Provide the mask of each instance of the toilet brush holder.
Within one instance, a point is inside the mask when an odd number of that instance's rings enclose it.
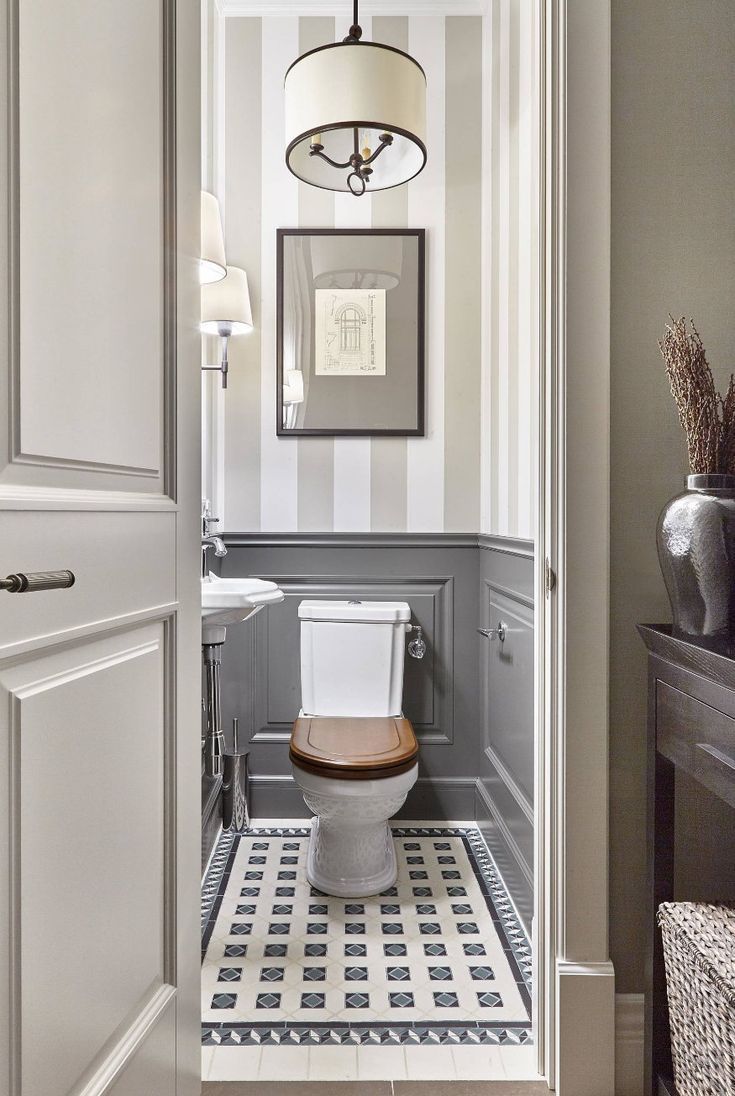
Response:
[[[223,827],[226,832],[235,833],[242,833],[248,830],[250,825],[249,806],[249,788],[248,751],[239,751],[238,732],[238,721],[235,717],[233,721],[233,751],[225,753],[223,757]]]

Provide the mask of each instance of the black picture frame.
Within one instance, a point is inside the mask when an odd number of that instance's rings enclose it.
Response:
[[[425,229],[381,228],[340,229],[334,228],[281,228],[277,230],[276,341],[276,433],[278,437],[289,438],[314,436],[319,437],[369,437],[390,436],[425,437],[425,291]],[[288,427],[284,425],[283,381],[284,375],[284,332],[287,318],[284,314],[286,295],[284,291],[285,257],[285,241],[290,237],[383,237],[390,236],[414,239],[417,245],[416,306],[415,416],[411,424],[401,427],[384,428],[368,424],[363,427],[343,427],[336,423],[332,426],[308,427]],[[390,362],[390,344],[386,346],[386,359]]]

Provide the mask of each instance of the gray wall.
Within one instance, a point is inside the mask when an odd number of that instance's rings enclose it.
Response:
[[[732,200],[735,169],[735,7],[730,0],[646,0],[612,0],[612,101],[611,576],[610,690],[611,946],[619,992],[640,992],[643,978],[645,843],[645,652],[633,628],[637,621],[664,621],[671,618],[656,559],[655,522],[664,503],[681,489],[686,467],[684,446],[656,344],[670,312],[694,317],[720,383],[735,364],[735,207]]]
[[[223,710],[226,730],[235,714],[251,745],[253,813],[262,816],[299,816],[308,813],[291,777],[288,749],[291,725],[300,708],[299,634],[298,605],[306,597],[406,600],[412,608],[412,622],[422,624],[429,651],[421,662],[406,656],[404,680],[404,710],[414,725],[420,745],[420,778],[404,810],[404,817],[472,818],[479,740],[477,641],[478,550],[476,537],[417,537],[401,543],[401,538],[350,536],[269,538],[227,536],[228,554],[222,562],[222,577],[251,574],[277,582],[286,593],[284,602],[258,614],[251,623],[229,630],[223,657]]]
[[[404,710],[414,725],[420,745],[420,777],[401,814],[406,818],[478,819],[499,861],[523,916],[530,922],[533,823],[533,557],[529,543],[486,538],[469,535],[270,535],[226,534],[228,554],[221,562],[222,577],[254,575],[276,581],[286,592],[285,600],[239,626],[229,627],[222,666],[224,728],[229,737],[233,715],[240,718],[241,741],[249,741],[253,815],[303,817],[308,814],[291,776],[288,749],[291,725],[300,707],[298,603],[306,597],[406,599],[416,622],[422,625],[429,650],[424,660],[405,659]],[[479,636],[476,628],[495,622],[499,615],[510,625],[504,646]]]

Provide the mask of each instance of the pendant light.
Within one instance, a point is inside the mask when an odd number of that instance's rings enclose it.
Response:
[[[417,175],[425,165],[426,74],[410,55],[394,47],[374,42],[363,42],[358,19],[358,0],[353,1],[353,24],[343,42],[325,44],[300,56],[290,67],[285,76],[286,162],[290,171],[303,181],[320,188],[361,196],[368,190],[376,191],[401,185]]]

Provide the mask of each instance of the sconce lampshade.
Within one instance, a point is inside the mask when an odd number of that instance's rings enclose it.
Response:
[[[224,279],[226,272],[226,263],[223,233],[219,205],[215,196],[203,190],[201,196],[201,241],[200,264],[200,284],[207,284]]]
[[[206,284],[201,287],[201,319],[200,328],[205,333],[219,335],[233,335],[242,334],[252,329],[253,325],[246,271],[227,265],[225,278],[212,284]]]
[[[349,41],[329,44],[302,55],[288,69],[285,79],[286,163],[293,174],[311,185],[339,192],[365,193],[365,183],[341,170],[358,151],[370,163],[368,191],[382,190],[405,183],[421,171],[426,161],[426,79],[422,67],[409,55],[393,47],[371,42]],[[379,155],[370,162],[367,157],[381,146],[381,134],[388,139]]]
[[[303,403],[304,399],[303,371],[299,370],[286,370],[284,374],[283,395],[283,401],[284,405],[297,404]]]

